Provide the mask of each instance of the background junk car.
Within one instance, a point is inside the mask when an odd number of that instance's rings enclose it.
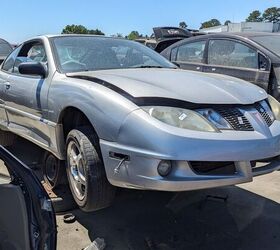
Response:
[[[176,43],[164,50],[161,54],[168,59],[178,65],[183,69],[192,70],[202,72],[222,74],[228,75],[240,78],[255,84],[261,87],[280,101],[280,34],[272,33],[259,33],[255,32],[245,33],[228,33],[212,34],[186,39]]]
[[[196,34],[199,34],[188,30],[177,27],[154,27],[153,30],[154,33],[148,38],[139,38],[134,41],[136,41],[143,44],[152,49],[153,49],[159,53],[169,46],[183,39],[191,37]]]
[[[0,145],[0,168],[1,172],[0,177],[0,220],[1,224],[0,237],[0,249],[27,249],[38,250],[43,249],[56,250],[56,220],[54,211],[49,197],[40,182],[31,169],[22,163]]]
[[[15,134],[23,137],[38,145],[47,151],[43,164],[45,179],[51,188],[56,188],[63,178],[64,164],[65,160],[69,185],[76,203],[86,212],[106,207],[113,201],[116,186],[128,188],[169,191],[182,191],[230,185],[251,181],[254,175],[269,173],[279,168],[280,140],[280,104],[260,88],[242,80],[227,76],[204,74],[182,70],[154,51],[138,43],[126,40],[102,37],[69,35],[70,36],[42,36],[26,41],[12,52],[1,66],[0,73],[0,144],[7,145],[12,144]],[[261,167],[256,167],[255,163],[260,160],[265,162]]]
[[[0,66],[2,62],[3,62],[7,55],[11,54],[10,53],[13,49],[11,45],[6,41],[0,38]]]

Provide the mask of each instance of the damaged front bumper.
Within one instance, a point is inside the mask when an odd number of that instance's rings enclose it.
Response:
[[[100,139],[100,144],[106,172],[109,182],[113,185],[121,187],[152,190],[173,191],[183,191],[233,185],[252,181],[254,176],[268,173],[280,169],[280,128],[280,121],[275,121],[269,128],[264,126],[253,131],[224,131],[220,133],[211,133],[186,131],[181,129],[167,127],[159,123],[147,123],[147,119],[137,119],[137,113],[133,112],[126,120],[120,130],[118,142],[111,142]],[[171,162],[172,168],[169,174],[165,176],[160,175],[158,171],[158,166],[163,161],[167,161]],[[257,162],[261,159],[271,159],[263,162],[261,167]],[[142,128],[136,131],[136,128]]]
[[[280,169],[280,159],[274,158],[265,162],[235,161],[233,162],[203,162],[202,167],[208,164],[213,166],[206,171],[194,167],[194,163],[201,163],[201,162],[183,160],[172,160],[172,169],[168,176],[163,177],[158,172],[158,166],[162,160],[159,155],[153,157],[149,154],[143,156],[143,152],[127,152],[124,150],[117,150],[112,143],[106,143],[102,142],[102,152],[106,151],[108,152],[119,151],[118,157],[130,155],[128,160],[114,157],[109,157],[104,160],[107,175],[109,182],[113,185],[121,187],[130,188],[151,190],[172,191],[182,191],[193,190],[233,185],[252,181],[254,176],[266,174]]]

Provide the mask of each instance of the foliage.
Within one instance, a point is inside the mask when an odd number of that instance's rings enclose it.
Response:
[[[112,37],[123,38],[123,35],[121,33],[118,33],[111,35]]]
[[[228,21],[225,21],[224,25],[227,25],[232,22],[230,20],[226,20]]]
[[[87,29],[85,26],[81,25],[77,25],[71,24],[73,25],[68,25],[62,30],[62,34],[87,34],[100,35],[104,35],[104,34],[101,30],[97,29],[93,30],[94,29]]]
[[[248,22],[271,22],[275,23],[280,22],[280,8],[275,7],[271,7],[271,8],[266,9],[263,14],[258,10],[255,10],[251,12],[249,16],[246,20]]]
[[[213,27],[221,25],[220,21],[217,19],[212,19],[208,21],[202,23],[200,29]]]
[[[142,37],[142,35],[140,35],[138,31],[131,31],[131,33],[126,37],[130,40],[134,40],[140,37]]]
[[[185,29],[189,26],[186,24],[187,23],[183,21],[179,23],[179,27]]]
[[[260,11],[256,10],[255,10],[251,12],[246,20],[246,22],[262,22],[263,20],[262,16]]]
[[[271,22],[275,23],[280,22],[280,8],[275,7],[271,7],[271,8],[266,9],[263,14],[262,19],[263,17],[263,21],[267,22]]]

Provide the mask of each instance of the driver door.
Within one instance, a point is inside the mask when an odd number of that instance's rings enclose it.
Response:
[[[20,74],[18,70],[19,64],[23,62],[41,62],[47,66],[47,59],[43,42],[39,40],[33,40],[22,45],[16,57],[12,71],[8,73],[4,98],[6,112],[8,117],[9,124],[8,125],[9,130],[35,142],[35,143],[43,145],[47,147],[50,143],[50,132],[47,121],[45,123],[44,115],[47,109],[47,93],[49,85],[48,78],[43,79],[39,76],[25,75]]]

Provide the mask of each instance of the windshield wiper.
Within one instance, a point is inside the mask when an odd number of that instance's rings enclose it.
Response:
[[[161,66],[149,65],[142,65],[133,67],[131,68],[165,68]]]

